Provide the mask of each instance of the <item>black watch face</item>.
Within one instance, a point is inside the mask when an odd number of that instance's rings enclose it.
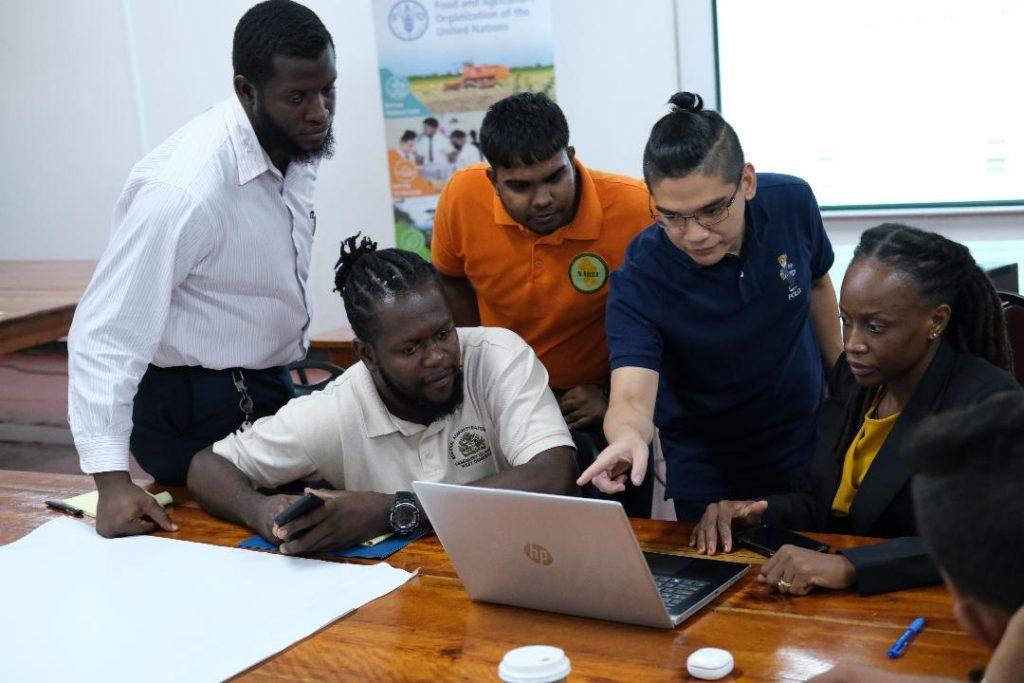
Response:
[[[408,530],[413,528],[416,524],[418,520],[418,511],[414,503],[402,503],[395,506],[392,511],[391,516],[392,525],[399,530]]]

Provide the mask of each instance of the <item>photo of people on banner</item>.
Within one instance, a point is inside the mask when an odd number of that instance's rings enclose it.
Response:
[[[478,139],[479,126],[490,104],[518,92],[542,92],[555,99],[550,0],[525,0],[511,7],[459,0],[426,3],[413,0],[375,0],[374,9],[397,246],[430,259],[430,241],[437,198],[451,176],[461,169],[483,162]]]

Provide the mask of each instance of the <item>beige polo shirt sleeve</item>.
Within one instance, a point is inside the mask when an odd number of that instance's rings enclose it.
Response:
[[[528,462],[538,454],[555,447],[564,446],[573,447],[573,442],[556,400],[548,385],[548,373],[531,348],[516,333],[500,328],[483,328],[482,343],[500,347],[501,352],[482,354],[482,368],[486,383],[485,397],[497,425],[501,453],[509,465],[514,467]]]
[[[342,444],[338,415],[338,394],[344,390],[343,376],[320,392],[293,399],[273,415],[259,419],[246,432],[238,431],[215,443],[213,451],[229,460],[260,487],[273,488],[300,479],[325,479],[338,490],[345,489]]]

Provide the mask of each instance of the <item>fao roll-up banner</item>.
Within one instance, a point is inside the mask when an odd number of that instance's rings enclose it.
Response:
[[[506,96],[525,91],[542,92],[555,99],[550,0],[373,0],[397,247],[417,252],[429,259],[434,212],[438,195],[455,170],[483,161],[478,144],[479,127],[488,107]]]

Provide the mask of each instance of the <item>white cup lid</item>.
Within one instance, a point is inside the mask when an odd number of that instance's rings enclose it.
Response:
[[[548,683],[561,680],[567,677],[571,670],[571,665],[563,650],[556,647],[541,645],[534,645],[514,649],[507,652],[499,666],[498,672],[500,679],[506,683]]]

